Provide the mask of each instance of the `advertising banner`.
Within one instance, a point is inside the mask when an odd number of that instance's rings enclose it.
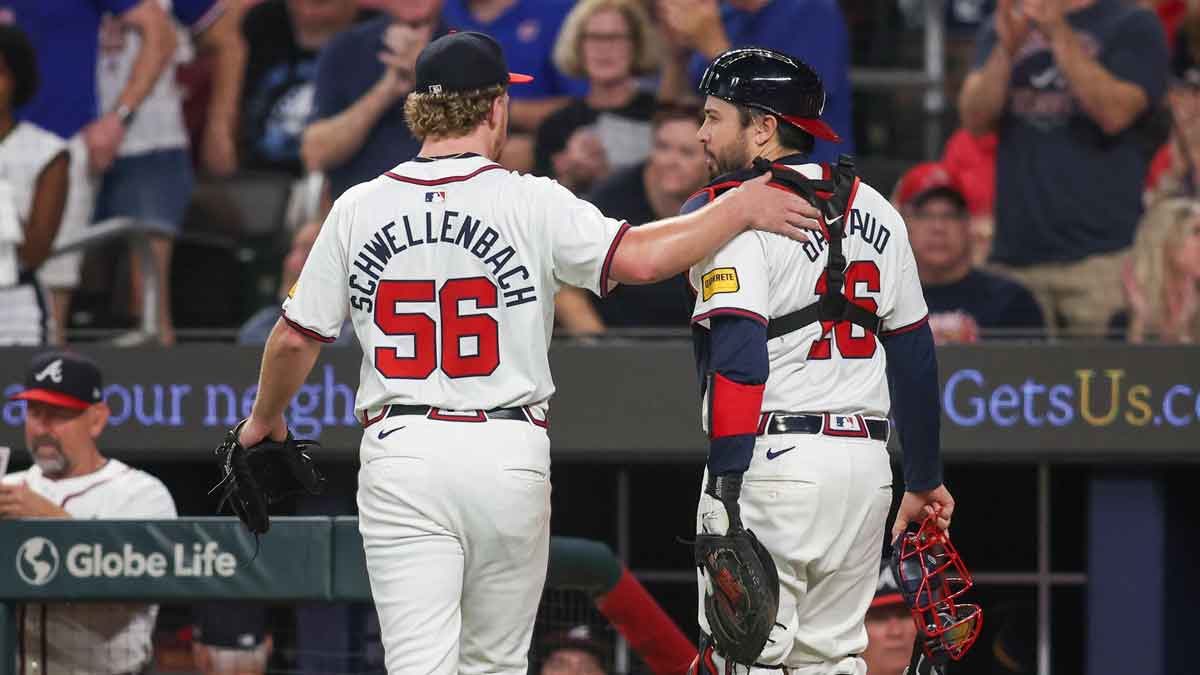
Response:
[[[16,600],[97,599],[161,600],[166,599],[317,600],[329,598],[332,540],[331,522],[325,518],[297,518],[273,519],[271,530],[258,544],[238,520],[214,519],[131,521],[18,520],[6,522],[0,542],[0,565],[9,566],[10,574],[0,574],[0,598]]]
[[[939,349],[943,447],[947,457],[967,459],[984,457],[1173,459],[1200,456],[1200,350],[1187,347],[1159,347],[1098,343],[1064,343],[1038,345],[1012,344],[955,346]],[[550,433],[555,457],[621,461],[703,457],[708,445],[700,429],[697,378],[688,342],[669,340],[593,344],[556,344],[550,351],[557,392],[551,402]],[[205,457],[220,442],[223,432],[248,414],[254,401],[261,349],[224,345],[188,345],[167,350],[81,349],[95,357],[105,373],[104,396],[113,413],[99,445],[117,457]],[[317,455],[354,457],[363,431],[353,412],[360,362],[357,348],[325,348],[314,371],[287,411],[290,426],[298,437],[315,438],[324,445]],[[33,350],[0,350],[0,386],[5,397],[0,413],[0,446],[25,447],[22,429],[24,404],[6,399],[21,389],[24,372]]]

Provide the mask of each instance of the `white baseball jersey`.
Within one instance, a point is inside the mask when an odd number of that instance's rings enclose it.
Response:
[[[24,225],[30,216],[38,179],[51,161],[68,150],[66,142],[56,135],[28,122],[19,122],[0,142],[0,305],[6,309],[0,321],[0,346],[41,344],[45,341],[47,313],[41,289],[32,283],[20,283],[16,247],[24,239]]]
[[[26,663],[24,672],[111,674],[137,672],[149,664],[152,654],[152,636],[158,605],[123,603],[58,603],[54,604],[29,604],[20,608],[19,638]],[[4,484],[26,483],[35,492],[59,506],[76,519],[172,519],[177,515],[173,499],[161,480],[114,459],[109,459],[100,469],[88,475],[59,480],[47,480],[36,465],[27,470],[3,476]]]
[[[885,352],[877,337],[846,321],[833,327],[816,323],[768,342],[769,372],[762,405],[762,411],[827,412],[887,416],[890,407]],[[708,318],[720,314],[745,316],[764,323],[813,303],[825,289],[827,245],[819,233],[810,233],[810,242],[795,242],[778,235],[753,231],[739,235],[716,253],[692,268],[688,277],[697,298],[692,320],[708,328]],[[847,261],[845,292],[853,301],[877,313],[882,319],[881,334],[894,333],[918,326],[928,316],[905,224],[891,204],[872,187],[861,182],[851,202],[842,251]],[[810,178],[820,179],[822,171],[818,164],[791,167]]]
[[[189,145],[182,110],[182,91],[176,80],[177,65],[189,62],[195,57],[191,37],[209,27],[222,13],[222,3],[218,2],[191,26],[183,26],[173,20],[178,46],[172,58],[138,108],[137,113],[126,132],[118,151],[120,157],[132,156],[158,150],[185,148]],[[141,34],[112,15],[106,15],[101,24],[99,53],[97,63],[97,90],[101,111],[115,110],[119,98],[128,81],[141,44]],[[174,19],[171,0],[158,0],[168,16]]]
[[[422,404],[456,411],[541,404],[554,393],[547,353],[553,327],[554,295],[563,283],[604,294],[609,289],[608,268],[617,245],[628,225],[609,218],[552,180],[514,173],[483,157],[469,153],[448,158],[405,162],[384,175],[350,189],[335,203],[313,247],[295,287],[284,302],[284,319],[307,335],[326,342],[336,339],[348,314],[364,354],[355,406],[360,416],[386,404]]]

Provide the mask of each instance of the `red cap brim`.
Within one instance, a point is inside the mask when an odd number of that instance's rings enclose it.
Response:
[[[904,602],[903,596],[899,593],[892,593],[877,596],[870,602],[870,607],[890,606],[896,604],[903,604]]]
[[[522,84],[532,82],[534,78],[528,75],[516,73],[509,73],[509,84]]]
[[[840,136],[826,123],[820,119],[810,118],[802,118],[785,115],[780,115],[784,120],[816,137],[836,143],[841,143]]]
[[[55,406],[81,410],[89,407],[93,404],[63,393],[42,389],[28,389],[10,397],[14,400],[23,400],[40,402]]]

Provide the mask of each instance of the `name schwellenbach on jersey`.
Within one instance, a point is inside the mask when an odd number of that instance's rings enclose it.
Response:
[[[353,292],[349,304],[358,310],[370,313],[373,309],[373,298],[380,276],[393,256],[418,246],[446,244],[462,248],[491,268],[497,284],[503,290],[504,306],[509,307],[537,301],[534,285],[516,286],[530,279],[530,273],[517,257],[515,249],[502,240],[499,233],[491,227],[483,226],[481,220],[472,216],[455,211],[445,210],[438,223],[433,212],[425,212],[422,225],[419,218],[415,228],[408,215],[402,216],[400,224],[395,221],[387,223],[366,240],[353,261],[353,267],[370,278],[361,280],[357,273],[350,274],[348,282]]]

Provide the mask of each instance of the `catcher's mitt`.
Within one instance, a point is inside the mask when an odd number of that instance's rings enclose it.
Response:
[[[243,447],[238,440],[239,432],[246,421],[244,420],[226,433],[224,441],[215,451],[224,477],[209,493],[223,489],[218,506],[219,513],[228,501],[234,512],[252,533],[258,535],[267,532],[270,526],[268,506],[292,495],[303,493],[318,494],[323,490],[325,479],[307,452],[310,447],[319,446],[315,441],[294,439],[289,429],[287,439],[281,442],[267,439],[249,448]]]
[[[777,569],[769,553],[750,530],[745,529],[741,523],[736,501],[723,501],[727,509],[730,523],[726,534],[698,534],[695,543],[695,562],[706,581],[704,603],[705,613],[716,649],[727,659],[746,665],[754,664],[765,646],[776,621],[780,591]],[[740,489],[740,475],[735,490]]]

